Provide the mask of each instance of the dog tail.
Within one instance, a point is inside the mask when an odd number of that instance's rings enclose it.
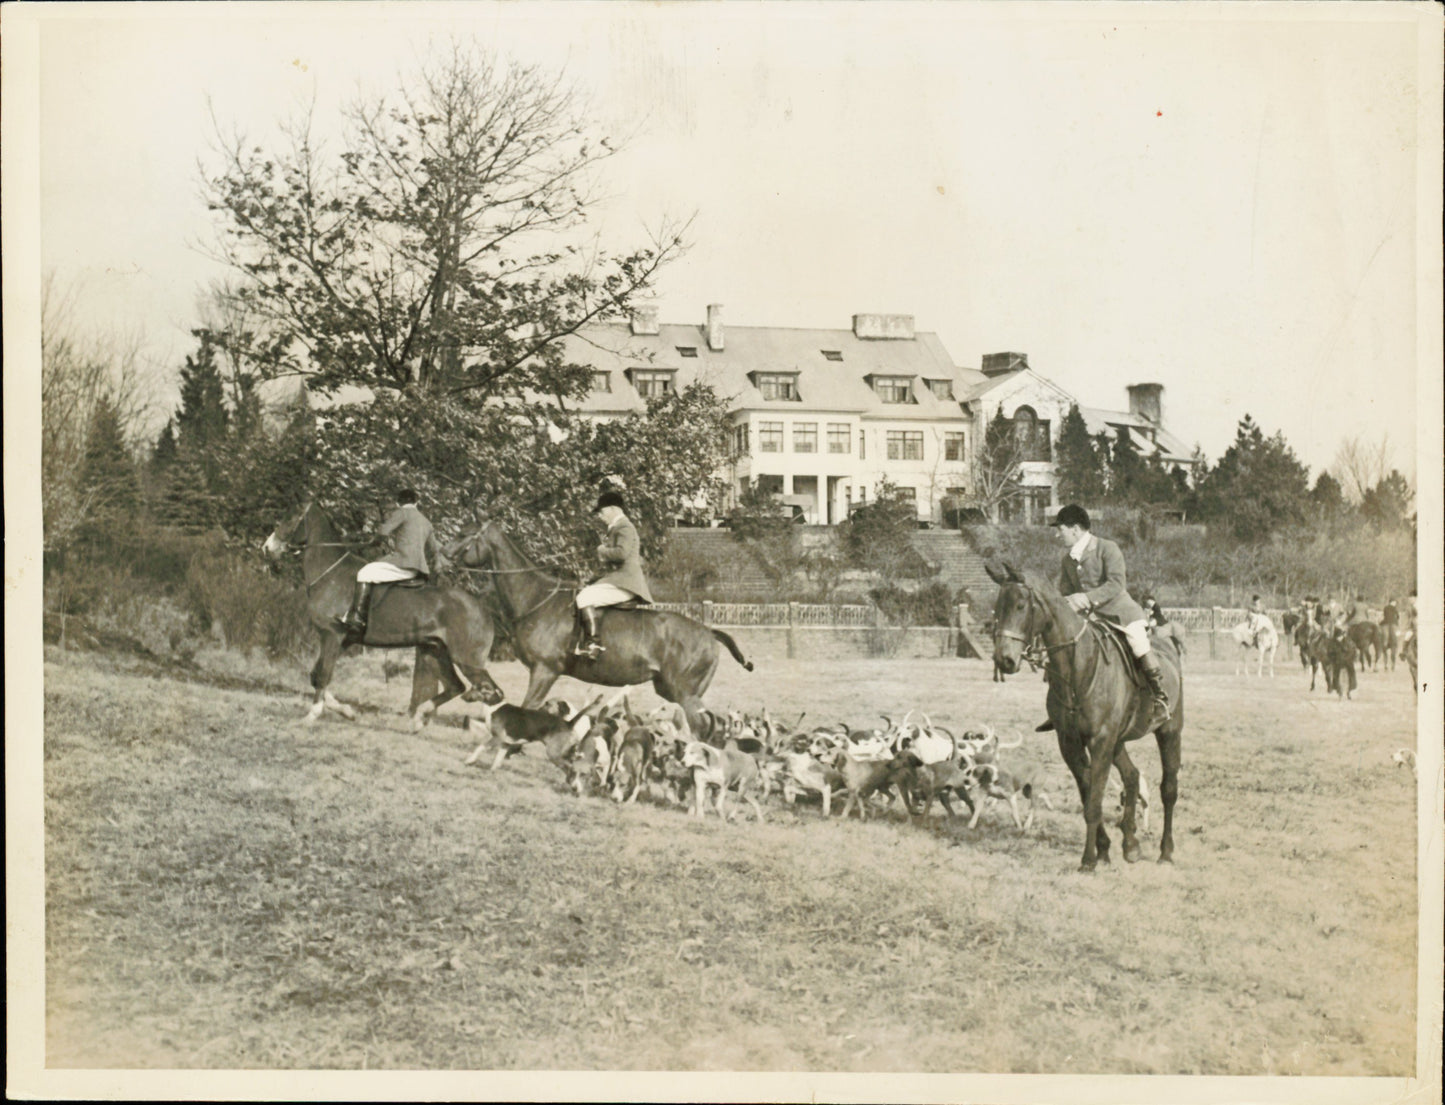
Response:
[[[734,639],[727,633],[712,627],[710,631],[714,637],[724,645],[735,659],[745,670],[750,672],[754,670],[754,665],[744,657]]]

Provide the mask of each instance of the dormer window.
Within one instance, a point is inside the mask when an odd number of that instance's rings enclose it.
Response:
[[[675,390],[675,369],[647,369],[649,370],[634,369],[629,371],[629,380],[641,398],[652,398],[673,394]]]
[[[830,350],[826,349],[820,351],[826,360],[834,362],[841,362],[843,358],[842,350]]]
[[[891,404],[908,404],[914,402],[911,376],[898,376],[874,375],[867,378],[881,402]]]
[[[949,379],[927,379],[926,383],[932,393],[936,398],[944,400],[954,400],[953,381]]]
[[[676,346],[675,348],[680,356],[686,358],[697,358],[697,346]]]
[[[795,372],[789,373],[767,372],[749,372],[749,379],[758,390],[764,400],[801,401],[797,383],[799,375]]]
[[[591,390],[595,392],[604,392],[609,393],[612,391],[611,382],[611,375],[610,371],[593,371],[591,375]]]

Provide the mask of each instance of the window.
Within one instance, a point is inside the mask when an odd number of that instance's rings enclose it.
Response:
[[[912,394],[911,377],[888,377],[874,377],[874,388],[881,401],[885,403],[912,403]]]
[[[591,390],[599,392],[611,392],[610,371],[594,371],[591,376]]]
[[[944,437],[944,446],[945,460],[960,462],[966,460],[966,434],[962,432],[945,432]]]
[[[783,422],[759,422],[759,442],[758,451],[764,453],[781,453],[783,449]]]
[[[793,424],[793,452],[798,453],[816,453],[818,449],[818,428],[817,423],[807,422],[798,422]]]
[[[697,347],[693,346],[675,346],[679,355],[685,358],[697,358]]]
[[[631,379],[634,387],[642,398],[651,398],[672,394],[674,390],[674,372],[670,370],[634,370]]]
[[[800,397],[797,386],[797,376],[790,374],[760,374],[756,375],[756,384],[764,400],[779,400],[798,401]]]
[[[1028,406],[1019,406],[1013,417],[1015,439],[1020,451],[1020,459],[1024,461],[1047,461],[1051,459],[1050,442],[1050,423],[1045,420],[1039,420],[1033,409]]]
[[[924,456],[923,449],[923,431],[887,431],[887,455],[889,460],[922,460]]]
[[[828,453],[845,454],[850,452],[851,437],[849,428],[847,424],[829,423],[827,427]]]
[[[908,500],[916,503],[917,499],[917,489],[913,487],[899,485],[895,487],[896,495],[900,498]]]
[[[735,456],[746,456],[749,451],[749,426],[744,423],[733,428],[733,451]]]
[[[820,351],[826,360],[833,362],[840,362],[844,359],[841,350],[822,350]]]
[[[859,456],[860,460],[866,460],[866,434],[864,430],[860,429],[859,436]]]
[[[926,382],[930,390],[937,398],[947,400],[954,400],[953,383],[950,379],[931,379]]]

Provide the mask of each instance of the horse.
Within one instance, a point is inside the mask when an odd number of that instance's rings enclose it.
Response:
[[[1375,671],[1383,651],[1383,636],[1379,625],[1373,621],[1363,620],[1348,625],[1347,632],[1359,654],[1361,672],[1368,666],[1370,670]]]
[[[714,726],[701,701],[717,669],[720,642],[745,670],[754,670],[730,635],[672,612],[612,607],[600,609],[599,640],[605,650],[595,659],[574,654],[576,631],[575,598],[578,587],[545,572],[525,554],[497,521],[488,519],[476,533],[452,544],[443,554],[463,567],[491,575],[498,602],[511,625],[510,636],[519,658],[531,669],[523,706],[537,708],[557,679],[564,674],[585,682],[609,686],[625,686],[650,682],[661,697],[682,706],[696,739],[707,739]]]
[[[1303,614],[1296,610],[1286,610],[1281,617],[1281,626],[1280,641],[1285,647],[1287,659],[1291,644],[1295,639],[1299,627],[1305,619]]]
[[[464,590],[427,585],[379,585],[362,644],[383,648],[416,647],[412,698],[408,709],[415,732],[420,730],[437,708],[461,694],[493,704],[505,696],[485,669],[494,638],[492,618],[476,597]],[[334,525],[321,509],[309,502],[293,520],[279,524],[261,548],[275,562],[293,548],[301,552],[308,616],[320,639],[320,653],[309,678],[316,694],[306,723],[314,723],[327,707],[353,720],[354,709],[336,700],[328,688],[348,631],[339,622],[346,612],[359,570],[368,560],[353,550],[359,543],[343,541]],[[469,691],[457,672],[459,667],[473,685]]]
[[[1381,662],[1391,671],[1395,670],[1399,654],[1400,636],[1397,623],[1380,623],[1380,650]]]
[[[1295,632],[1295,640],[1302,668],[1309,670],[1311,675],[1311,691],[1315,690],[1318,673],[1322,666],[1326,668],[1327,688],[1329,671],[1326,665],[1326,647],[1330,638],[1325,630],[1307,617],[1300,623]]]
[[[1260,614],[1232,628],[1232,636],[1241,647],[1236,666],[1236,675],[1247,674],[1248,653],[1253,649],[1257,654],[1257,677],[1261,677],[1267,656],[1272,679],[1274,675],[1274,662],[1279,643],[1278,635],[1271,620],[1267,616]]]
[[[1343,699],[1349,699],[1358,687],[1354,662],[1358,651],[1351,635],[1346,631],[1331,634],[1326,638],[1322,650],[1322,663],[1326,671],[1327,691],[1333,691]],[[1345,687],[1344,678],[1348,674],[1348,691]]]
[[[1403,635],[1403,642],[1400,648],[1400,657],[1405,660],[1410,672],[1414,691],[1418,696],[1418,680],[1417,676],[1418,654],[1417,633],[1407,630]]]
[[[1017,671],[1024,656],[1041,656],[1048,676],[1047,711],[1063,758],[1074,777],[1084,809],[1086,832],[1080,871],[1093,872],[1098,862],[1109,863],[1110,840],[1103,826],[1104,799],[1111,766],[1118,769],[1123,785],[1122,847],[1125,861],[1136,862],[1141,854],[1136,834],[1136,807],[1140,774],[1127,753],[1126,744],[1148,734],[1152,708],[1152,694],[1135,672],[1134,661],[1113,627],[1077,614],[1055,587],[1043,577],[1005,565],[985,564],[990,577],[1000,586],[995,608],[994,656],[1006,672]],[[1165,809],[1159,863],[1173,862],[1172,816],[1177,796],[1184,716],[1182,672],[1178,655],[1167,638],[1155,645],[1174,712],[1155,731],[1163,772],[1159,793]]]

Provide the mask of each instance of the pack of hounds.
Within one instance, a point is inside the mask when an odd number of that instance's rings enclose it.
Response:
[[[856,730],[845,723],[807,729],[773,720],[765,709],[760,715],[703,713],[706,733],[695,733],[681,707],[667,702],[647,714],[634,713],[623,694],[604,704],[601,695],[577,711],[555,699],[538,711],[502,703],[481,719],[467,718],[469,730],[478,722],[487,731],[465,764],[488,762],[494,771],[508,757],[538,743],[578,796],[604,795],[619,803],[632,803],[645,793],[652,801],[683,808],[701,820],[711,811],[730,821],[729,801],[740,812],[744,802],[758,822],[764,820],[763,803],[776,793],[788,805],[816,800],[827,819],[841,797],[843,818],[855,811],[864,820],[872,812],[901,809],[906,819],[927,818],[936,800],[952,819],[955,799],[967,807],[973,829],[990,800],[1005,803],[1020,834],[1032,828],[1037,803],[1053,808],[1038,766],[1005,767],[1002,755],[1022,744],[1022,738],[1006,744],[987,726],[956,734],[922,716],[914,722],[912,712],[896,723],[885,717],[883,727]],[[1149,801],[1142,784],[1138,809],[1143,830],[1148,831]]]

